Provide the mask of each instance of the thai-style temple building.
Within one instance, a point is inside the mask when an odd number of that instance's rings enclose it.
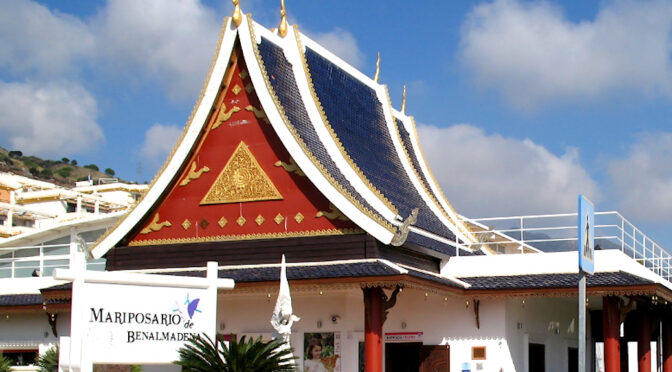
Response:
[[[217,333],[225,337],[249,335],[271,338],[270,318],[277,293],[281,256],[285,254],[295,313],[302,318],[293,325],[291,340],[301,370],[314,371],[313,343],[322,346],[321,371],[501,371],[505,372],[576,371],[578,357],[577,251],[547,252],[518,236],[495,230],[457,214],[442,191],[423,157],[413,118],[391,104],[387,86],[357,70],[287,23],[284,14],[278,28],[270,30],[242,14],[237,5],[233,17],[225,19],[215,57],[200,97],[178,143],[142,199],[91,247],[92,258],[105,258],[107,271],[122,270],[204,277],[206,261],[217,261],[221,278],[234,278],[236,289],[218,293]],[[647,370],[653,365],[672,372],[670,256],[641,241],[641,234],[595,251],[595,274],[587,278],[588,342],[588,371]],[[42,288],[40,294],[7,293],[0,296],[0,346],[16,335],[3,315],[40,321],[37,332],[68,334],[69,285]]]

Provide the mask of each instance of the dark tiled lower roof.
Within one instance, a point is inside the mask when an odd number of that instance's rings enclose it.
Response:
[[[299,140],[303,142],[313,156],[331,176],[338,183],[354,198],[363,206],[372,213],[383,219],[355,189],[345,177],[328,154],[317,133],[309,117],[299,92],[292,67],[286,59],[282,49],[266,39],[262,38],[258,48],[271,84],[276,95],[289,121],[288,125],[292,126],[299,136]]]
[[[458,278],[461,280],[470,284],[470,289],[524,289],[547,288],[562,288],[577,287],[579,279],[579,273],[565,273],[563,274],[545,274],[505,276],[470,277]],[[605,272],[587,276],[586,284],[588,287],[607,286],[630,286],[655,284],[651,281],[628,273],[620,272]]]
[[[428,207],[403,167],[388,130],[382,104],[378,99],[375,91],[311,49],[307,47],[305,54],[316,93],[332,128],[338,137],[348,155],[359,168],[367,179],[395,206],[402,217],[406,218],[414,208],[419,208],[418,218],[416,226],[454,241],[454,235]]]
[[[0,306],[19,306],[42,305],[43,303],[43,297],[39,294],[15,294],[11,295],[0,295]]]
[[[322,264],[318,265],[294,266],[287,267],[287,279],[292,280],[334,278],[343,278],[360,277],[401,275],[398,271],[380,262],[358,262],[356,263]],[[251,268],[220,269],[219,274],[219,278],[231,278],[238,282],[252,282],[275,281],[279,280],[280,274],[280,267],[267,267]]]

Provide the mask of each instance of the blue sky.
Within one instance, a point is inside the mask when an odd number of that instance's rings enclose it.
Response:
[[[472,217],[571,212],[576,210],[576,194],[583,193],[596,202],[598,210],[618,210],[665,246],[672,247],[672,162],[672,3],[665,1],[596,1],[530,2],[521,0],[413,2],[388,0],[340,1],[286,0],[290,22],[367,74],[374,75],[376,52],[381,52],[381,83],[388,84],[394,105],[399,108],[403,84],[408,86],[407,113],[415,117],[425,152],[444,191],[459,212]],[[229,1],[193,0],[16,0],[0,2],[0,146],[52,159],[64,157],[112,168],[125,180],[150,181],[167,156],[195,104],[215,48],[222,19],[233,9]],[[268,28],[277,26],[279,1],[241,0],[242,9]]]

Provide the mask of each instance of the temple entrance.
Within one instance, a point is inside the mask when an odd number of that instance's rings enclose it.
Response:
[[[528,348],[529,352],[529,365],[528,372],[545,372],[545,345],[543,344],[530,343]]]

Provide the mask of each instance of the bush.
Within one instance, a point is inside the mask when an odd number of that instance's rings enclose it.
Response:
[[[87,164],[89,165],[85,165],[84,168],[90,169],[94,171],[99,171],[99,169],[97,165],[93,164]]]
[[[10,372],[12,371],[11,366],[12,365],[11,361],[2,355],[0,355],[0,372]]]
[[[230,341],[228,346],[222,341],[213,341],[206,335],[200,335],[191,339],[178,352],[180,359],[174,363],[181,366],[183,372],[246,372],[250,371],[261,372],[276,372],[295,371],[295,362],[291,349],[285,348],[282,340],[276,339],[267,342],[263,342],[260,337],[256,339],[251,338],[247,340],[244,335],[239,342],[235,338]]]
[[[61,168],[56,171],[57,174],[62,177],[65,178],[69,177],[74,169],[71,167],[66,166],[66,167]]]
[[[29,171],[31,174],[32,175],[36,177],[39,176],[40,172],[36,167],[31,167],[30,166]]]
[[[15,158],[19,158],[23,156],[23,155],[21,151],[13,150],[15,151],[9,151],[9,156]]]
[[[72,159],[70,162],[71,165],[76,166],[77,166],[78,163],[77,162],[75,159]]]
[[[40,175],[45,178],[49,178],[53,177],[53,173],[51,169],[45,168],[40,172]]]
[[[115,175],[115,171],[114,170],[110,168],[106,168],[105,170],[105,174],[110,176],[114,176]]]
[[[40,372],[58,372],[59,354],[59,350],[58,345],[49,349],[43,354],[39,356],[36,362]]]

